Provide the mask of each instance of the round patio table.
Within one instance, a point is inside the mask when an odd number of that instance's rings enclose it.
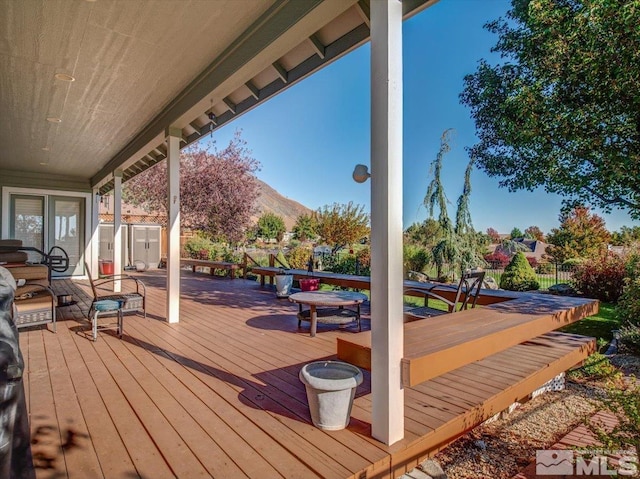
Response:
[[[356,321],[361,332],[360,315],[360,305],[369,298],[364,293],[345,291],[312,291],[295,293],[289,296],[289,301],[299,304],[298,321],[299,328],[302,321],[310,321],[310,337],[316,336],[317,323],[336,324],[347,324],[351,322]],[[309,306],[309,309],[303,309],[303,305]],[[355,306],[355,309],[345,307],[347,306]]]

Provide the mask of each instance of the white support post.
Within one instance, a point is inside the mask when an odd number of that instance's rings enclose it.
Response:
[[[400,0],[371,0],[371,229],[371,244],[372,256],[371,275],[372,383],[372,436],[388,445],[393,444],[404,437],[404,393],[401,383],[401,359],[403,355],[403,317],[402,220],[403,210],[402,169],[403,103],[402,86],[402,4]]]
[[[114,227],[113,260],[114,274],[118,275],[122,274],[123,268],[122,259],[122,223],[121,219],[122,193],[122,170],[117,170],[113,172],[114,178]],[[113,283],[113,292],[121,292],[121,281],[116,279]]]
[[[180,292],[180,176],[179,168],[180,158],[180,142],[182,135],[181,129],[168,127],[166,131],[167,145],[168,197],[167,249],[167,283],[166,316],[168,322],[174,323],[179,321]]]
[[[87,275],[91,275],[92,279],[98,279],[98,267],[99,245],[99,220],[100,198],[98,189],[96,188],[92,189],[91,216],[90,249],[91,255],[90,259],[86,261],[91,270],[86,272]]]

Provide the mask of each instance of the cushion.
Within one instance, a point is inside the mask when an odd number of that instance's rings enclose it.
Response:
[[[0,251],[0,263],[25,263],[28,258],[28,253],[21,251],[14,251],[10,252],[6,251]]]
[[[49,270],[46,265],[25,265],[21,266],[12,267],[8,268],[11,273],[16,280],[20,279],[31,280],[48,280]]]
[[[121,305],[120,301],[110,300],[102,300],[95,302],[93,306],[95,310],[103,312],[108,311],[112,311],[120,309]]]
[[[16,239],[0,239],[0,246],[14,247],[18,247],[22,246],[22,240]]]

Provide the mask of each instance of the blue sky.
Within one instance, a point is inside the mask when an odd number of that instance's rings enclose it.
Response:
[[[336,202],[361,204],[370,211],[370,182],[358,185],[350,178],[355,164],[370,164],[370,44],[360,48],[213,133],[218,147],[225,147],[236,129],[242,129],[242,136],[262,166],[257,176],[284,195],[314,209]],[[455,216],[455,203],[462,190],[464,170],[469,160],[464,148],[476,142],[475,127],[467,108],[460,104],[458,96],[462,89],[464,75],[473,72],[481,58],[492,58],[490,51],[497,38],[482,28],[485,23],[505,14],[511,3],[506,0],[443,0],[403,23],[404,91],[404,226],[423,220],[429,215],[422,202],[429,180],[429,165],[437,154],[441,133],[448,128],[455,129],[451,150],[444,159],[443,182],[451,204],[449,210],[451,217]],[[522,230],[535,224],[545,232],[558,225],[561,198],[543,191],[510,193],[482,171],[475,169],[472,175],[471,213],[475,229],[484,231],[490,226],[505,234],[517,226]],[[618,230],[621,225],[635,225],[625,212],[617,211],[610,215],[594,210],[605,218],[609,230]]]

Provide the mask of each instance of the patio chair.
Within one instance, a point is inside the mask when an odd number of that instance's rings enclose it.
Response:
[[[443,288],[440,284],[430,288],[405,288],[404,294],[420,295],[424,295],[424,306],[416,307],[407,307],[404,312],[405,323],[417,320],[440,315],[453,313],[457,311],[468,309],[475,308],[480,292],[483,283],[485,272],[470,272],[463,275],[457,287],[456,292],[455,299],[452,301],[435,292],[437,287]],[[434,308],[429,306],[429,299],[436,299],[445,303],[447,307],[447,311]]]
[[[85,266],[93,294],[93,301],[87,317],[91,318],[95,310],[97,301],[109,300],[121,302],[121,312],[125,313],[129,312],[142,311],[146,319],[146,309],[145,286],[143,282],[133,276],[125,274],[118,274],[103,276],[99,279],[94,281],[91,276],[89,266],[85,262]],[[125,291],[119,293],[115,293],[108,291],[100,291],[105,285],[112,284],[117,280],[122,280]]]

